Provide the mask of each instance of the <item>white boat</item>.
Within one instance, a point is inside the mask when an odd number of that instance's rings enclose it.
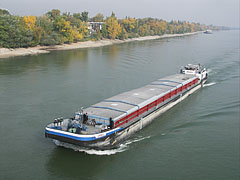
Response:
[[[206,34],[212,34],[212,30],[207,30],[203,32]]]

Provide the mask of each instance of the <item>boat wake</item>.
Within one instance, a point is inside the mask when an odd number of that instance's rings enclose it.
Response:
[[[94,155],[100,155],[98,156],[105,155],[112,155],[118,153],[123,152],[127,150],[130,144],[141,141],[145,139],[147,139],[151,137],[152,136],[148,136],[146,137],[140,137],[133,139],[128,140],[125,142],[119,145],[119,147],[114,149],[104,150],[100,150],[85,148],[75,145],[63,142],[57,140],[53,140],[54,143],[58,146],[64,147],[69,149],[73,149],[74,151],[83,152],[87,154]]]
[[[212,82],[210,83],[204,84],[203,87],[206,87],[211,86],[216,84],[216,82]]]
[[[207,72],[208,74],[212,75],[213,74],[213,70],[212,69],[208,69]]]

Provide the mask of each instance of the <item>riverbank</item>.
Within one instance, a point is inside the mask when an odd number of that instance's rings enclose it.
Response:
[[[110,45],[123,43],[127,42],[140,41],[150,40],[166,38],[177,37],[192,35],[196,34],[201,32],[192,32],[194,33],[174,34],[167,34],[159,36],[147,36],[123,40],[112,40],[108,39],[96,41],[90,41],[74,43],[70,44],[66,44],[51,46],[39,46],[28,48],[18,48],[14,49],[0,48],[0,58],[5,58],[17,56],[33,55],[37,54],[48,53],[55,50],[67,50],[85,48],[98,47]]]

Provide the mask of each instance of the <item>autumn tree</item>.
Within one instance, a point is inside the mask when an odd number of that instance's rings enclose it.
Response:
[[[90,20],[97,22],[101,22],[101,28],[95,28],[95,32],[89,33],[87,21],[89,21],[88,12],[76,13],[72,14],[68,12],[61,14],[60,10],[54,9],[46,13],[45,15],[36,17],[34,16],[25,16],[23,17],[11,15],[7,10],[0,9],[0,47],[14,48],[35,46],[39,44],[42,45],[54,45],[64,43],[70,43],[80,41],[80,40],[96,39],[108,38],[113,39],[119,38],[120,39],[132,38],[141,36],[154,35],[160,35],[168,33],[170,34],[192,32],[200,31],[208,29],[218,29],[220,28],[211,25],[209,26],[198,23],[192,23],[184,21],[172,21],[168,22],[160,19],[148,18],[138,19],[127,17],[121,20],[117,19],[116,15],[112,12],[111,16],[104,21],[104,17],[100,12]]]
[[[138,29],[138,34],[141,36],[145,36],[149,35],[150,30],[150,26],[146,24],[141,25]]]
[[[34,16],[24,16],[24,18],[23,19],[26,26],[26,27],[32,31],[33,31],[34,26],[35,28],[36,17]]]
[[[88,33],[87,24],[85,22],[81,22],[80,25],[77,30],[78,30],[78,32],[82,34],[83,37],[87,35]]]
[[[112,16],[110,17],[108,17],[106,21],[107,31],[110,39],[115,39],[121,32],[121,28],[119,23],[118,22],[116,17]]]
[[[119,39],[123,40],[128,38],[128,34],[123,26],[121,28],[121,32],[119,36]]]
[[[126,18],[122,20],[121,19],[121,23],[124,28],[127,32],[132,32],[132,31],[136,26],[136,21],[137,23],[136,19],[132,18]]]
[[[79,33],[76,29],[73,29],[71,33],[72,33],[74,43],[75,42],[76,42],[82,39],[83,38],[83,34]]]
[[[63,39],[62,38],[63,42],[67,42],[69,43],[73,42],[74,38],[72,32],[72,27],[70,26],[70,22],[65,20],[63,18],[59,19],[59,20],[55,22],[54,27],[55,25],[55,30],[61,34]]]
[[[167,29],[167,22],[163,20],[161,20],[160,23],[160,30],[161,34],[165,34]]]

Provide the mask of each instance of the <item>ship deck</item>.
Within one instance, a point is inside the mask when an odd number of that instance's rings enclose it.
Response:
[[[99,117],[102,119],[106,119],[108,124],[110,116],[113,120],[119,117],[130,113],[142,107],[149,102],[152,98],[166,94],[167,92],[187,83],[197,76],[193,75],[187,74],[176,74],[174,75],[173,75],[158,79],[150,84],[144,86],[127,92],[122,93],[104,100],[85,109],[84,108],[84,113],[88,113],[89,117]]]

